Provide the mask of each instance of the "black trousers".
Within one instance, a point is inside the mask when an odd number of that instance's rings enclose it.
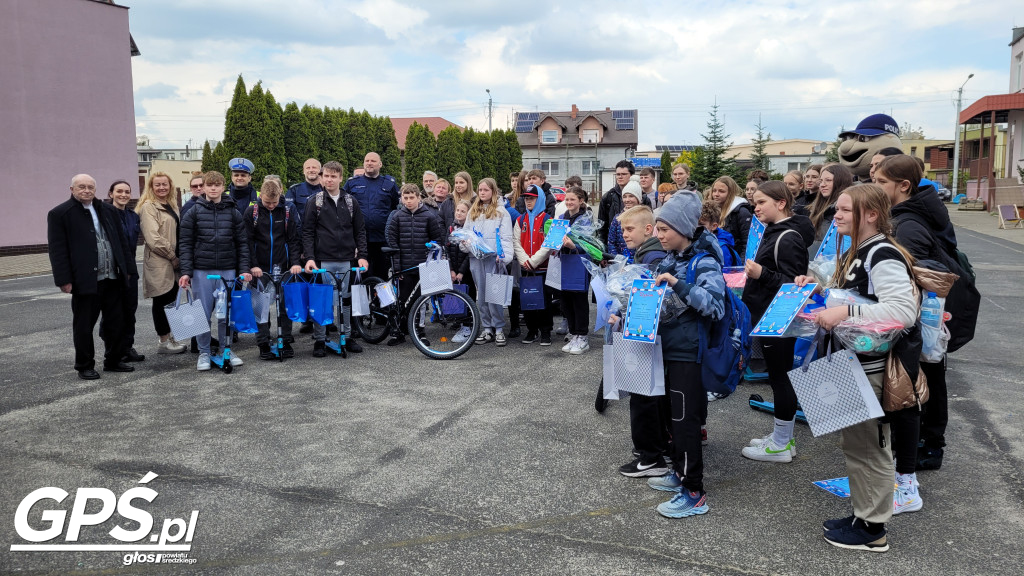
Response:
[[[886,412],[890,425],[890,441],[895,461],[895,469],[898,474],[911,474],[916,471],[917,453],[921,422],[921,412],[917,405],[894,412]]]
[[[287,312],[282,301],[279,307],[277,302],[273,306],[271,310],[278,309],[277,326],[280,328],[282,337],[287,341],[288,337],[292,335],[292,322],[288,317]],[[270,345],[272,339],[276,344],[276,333],[271,337],[269,316],[267,323],[257,323],[258,330],[256,339],[257,345]]]
[[[391,267],[391,257],[383,255],[380,249],[388,245],[384,242],[368,242],[367,248],[368,250],[367,260],[369,265],[369,275],[377,277],[385,281],[388,276],[388,272]],[[351,266],[358,266],[355,262]]]
[[[797,398],[788,374],[792,368],[794,357],[795,338],[762,338],[762,342],[769,380],[773,393],[775,408],[775,418],[785,421],[792,421],[795,417],[797,406]]]
[[[136,277],[125,290],[121,300],[122,308],[122,338],[124,342],[124,347],[126,351],[134,347],[136,319],[136,314],[138,307],[138,280]],[[105,331],[111,329],[107,325],[108,321],[107,316],[103,315],[100,320],[99,336],[104,339]]]
[[[584,291],[569,291],[563,290],[561,293],[561,305],[563,316],[567,319],[569,332],[570,334],[575,335],[586,336],[589,332],[590,312],[588,294]]]
[[[920,438],[927,448],[934,449],[942,448],[946,445],[944,435],[948,422],[948,397],[946,377],[946,356],[940,363],[929,363],[921,362],[920,366],[927,378],[929,389],[929,401],[924,405],[920,425]]]
[[[663,454],[667,453],[669,446],[671,423],[669,396],[647,396],[636,394],[630,394],[630,401],[629,405],[631,438],[633,443],[634,449],[640,453],[640,458],[643,463],[650,463],[656,460]]]
[[[122,299],[125,291],[121,280],[99,280],[96,294],[72,294],[73,328],[73,339],[75,350],[75,370],[80,371],[95,368],[95,352],[93,331],[101,313],[107,322],[107,329],[104,333],[103,339],[105,346],[104,365],[115,365],[119,363],[127,351],[122,335]]]
[[[165,307],[170,304],[174,303],[178,295],[178,287],[176,283],[171,290],[161,295],[152,298],[152,315],[154,326],[158,336],[163,336],[171,333],[171,329],[168,322],[165,311]]]
[[[666,390],[670,396],[673,444],[673,467],[681,480],[683,487],[690,491],[703,491],[703,460],[701,440],[701,422],[707,418],[707,395],[702,383],[700,364],[693,362],[667,361]]]

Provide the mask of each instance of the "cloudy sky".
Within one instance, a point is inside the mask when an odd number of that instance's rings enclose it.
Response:
[[[697,144],[704,131],[709,107],[717,101],[732,142],[749,142],[759,117],[774,138],[833,139],[841,126],[852,127],[864,116],[878,112],[891,113],[899,123],[922,127],[929,138],[953,138],[955,89],[974,72],[964,91],[964,106],[985,95],[1009,91],[1011,26],[1024,26],[1024,4],[1018,0],[888,0],[668,2],[493,0],[452,1],[192,0],[160,2],[120,0],[130,7],[131,31],[143,55],[132,59],[138,133],[149,135],[156,146],[177,147],[223,137],[223,115],[240,72],[250,88],[259,79],[282,102],[361,109],[391,117],[441,116],[461,125],[487,128],[487,88],[494,99],[494,127],[510,127],[514,111],[568,110],[574,102],[581,109],[638,108],[641,151],[657,144]]]

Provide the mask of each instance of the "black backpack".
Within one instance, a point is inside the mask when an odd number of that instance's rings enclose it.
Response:
[[[976,276],[967,256],[957,248],[948,246],[936,238],[931,229],[917,214],[909,212],[900,215],[897,220],[909,219],[918,223],[927,231],[937,249],[938,264],[945,269],[938,271],[951,272],[959,276],[947,296],[944,309],[951,312],[952,317],[946,325],[951,335],[946,352],[954,352],[971,341],[974,337],[980,305],[981,297],[976,285]],[[917,264],[930,268],[939,268],[930,261],[923,261]]]

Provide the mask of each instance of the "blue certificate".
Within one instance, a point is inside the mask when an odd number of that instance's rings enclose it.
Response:
[[[666,284],[656,285],[654,280],[646,279],[635,279],[632,283],[629,293],[627,308],[624,322],[623,335],[624,339],[654,344],[656,340],[658,324],[662,307],[662,302],[669,289]]]
[[[551,225],[543,241],[542,247],[554,250],[560,249],[563,245],[563,241],[569,230],[569,221],[564,219],[551,220]]]
[[[835,258],[838,234],[835,221],[833,220],[824,237],[814,258],[816,260],[823,256],[829,259]],[[846,252],[850,247],[852,241],[850,237],[844,235],[842,241],[842,247],[840,255]]]
[[[746,247],[745,260],[754,260],[756,256],[757,250],[762,240],[766,226],[755,217],[752,217]]]
[[[782,286],[758,323],[751,332],[751,336],[766,337],[782,337],[788,327],[796,317],[812,294],[818,284],[810,283],[802,288],[793,283],[789,283]]]

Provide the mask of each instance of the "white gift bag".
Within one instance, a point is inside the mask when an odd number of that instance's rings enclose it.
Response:
[[[819,436],[883,416],[883,410],[867,377],[854,352],[847,350],[839,350],[819,359],[792,370],[788,373],[803,412],[807,418],[813,436]]]
[[[387,307],[396,303],[397,299],[393,286],[387,282],[381,282],[374,287],[382,308]]]
[[[421,294],[425,295],[429,295],[451,290],[453,290],[453,285],[448,260],[430,260],[418,265],[420,280],[420,286]]]
[[[199,335],[211,332],[209,316],[206,312],[202,302],[194,298],[191,288],[179,291],[178,297],[174,303],[165,306],[165,314],[175,340],[184,341]],[[186,302],[182,303],[181,298],[184,294]]]
[[[603,364],[604,374],[605,397],[609,399],[608,393],[609,387],[617,390],[649,396],[665,395],[664,365],[660,335],[653,344],[623,339],[620,331],[612,334],[613,343],[604,347],[605,353],[611,352],[612,362],[605,359]]]
[[[512,297],[514,279],[511,275],[499,273],[487,273],[485,281],[486,288],[484,302],[491,304],[495,304],[501,306],[510,306]]]
[[[556,290],[561,290],[561,258],[559,257],[557,252],[553,252],[551,256],[548,260],[548,267],[544,284]]]
[[[370,316],[370,309],[368,287],[363,284],[354,284],[350,286],[351,296],[351,314],[353,317],[366,316]]]
[[[267,282],[261,285],[257,284],[256,288],[252,290],[252,299],[253,311],[258,323],[263,324],[268,323],[270,313],[276,294],[273,282]]]

